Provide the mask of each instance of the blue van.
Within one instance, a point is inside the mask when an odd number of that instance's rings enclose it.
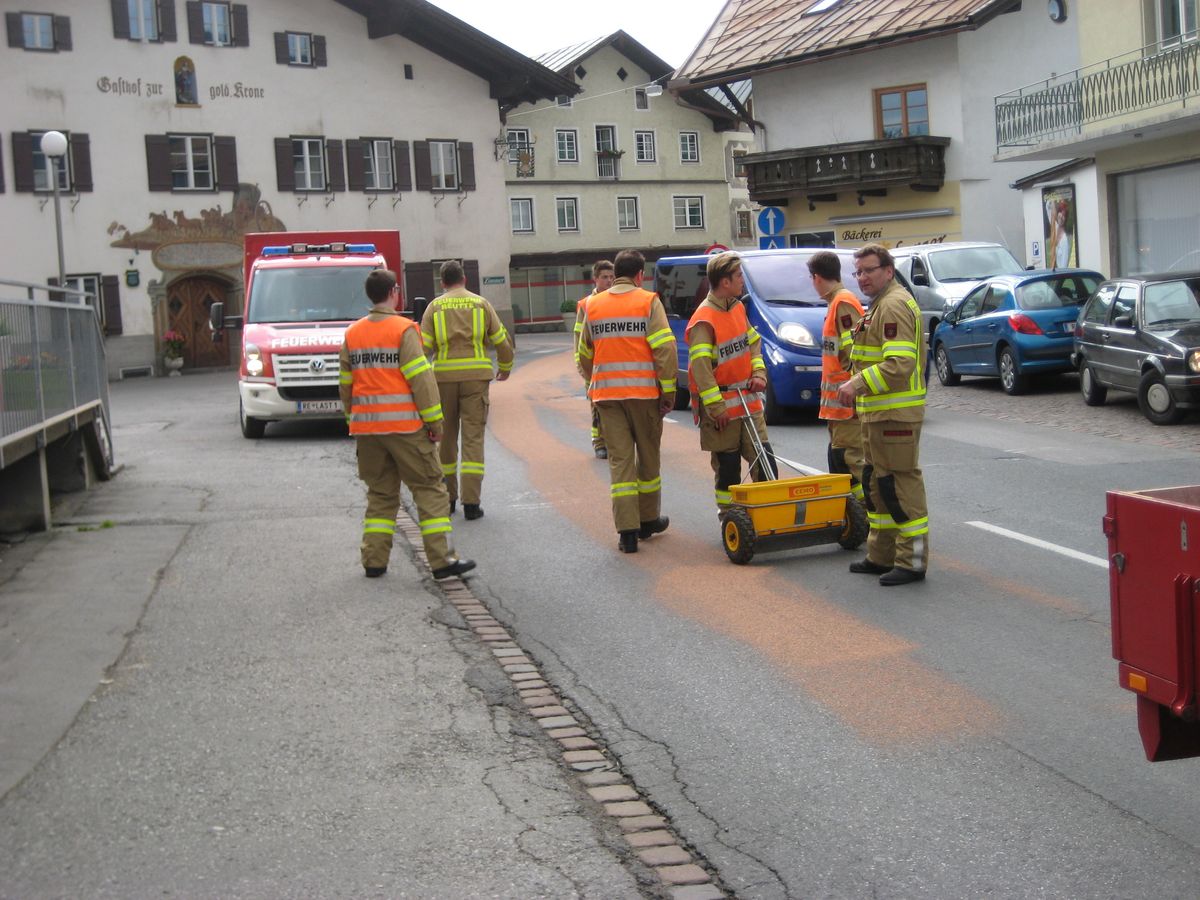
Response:
[[[762,354],[769,374],[764,401],[767,424],[777,424],[785,407],[819,407],[822,363],[821,336],[827,305],[814,289],[807,265],[808,259],[824,247],[740,252],[746,292],[743,298],[749,320],[762,338]],[[709,258],[706,254],[660,258],[655,265],[655,289],[664,303],[678,346],[681,372],[676,406],[682,410],[688,401],[686,374],[688,355],[684,334],[689,318],[710,291],[705,269]],[[868,303],[853,277],[854,261],[851,249],[830,249],[841,258],[843,283],[866,307]]]

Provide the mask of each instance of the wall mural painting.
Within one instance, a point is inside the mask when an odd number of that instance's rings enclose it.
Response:
[[[174,79],[177,105],[198,106],[198,94],[196,73],[194,64],[188,56],[181,56],[174,61]]]
[[[116,238],[111,242],[111,247],[152,251],[165,244],[224,241],[237,245],[239,257],[243,235],[250,232],[287,231],[283,222],[274,215],[268,202],[261,199],[261,190],[255,185],[242,182],[234,193],[231,210],[225,211],[220,204],[200,211],[199,217],[189,217],[184,210],[174,210],[170,217],[166,210],[149,212],[149,225],[135,232],[115,220],[107,227],[108,236]]]

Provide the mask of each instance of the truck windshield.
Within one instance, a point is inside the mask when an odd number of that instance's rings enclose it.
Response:
[[[365,294],[364,283],[370,267],[358,265],[259,269],[254,275],[246,321],[253,323],[346,321],[356,319],[366,314],[370,304]]]
[[[992,276],[1006,274],[1019,274],[1025,269],[1008,250],[1001,247],[963,247],[929,252],[929,265],[938,283],[976,281]]]
[[[826,301],[817,293],[807,266],[808,254],[796,254],[743,258],[743,271],[749,288],[759,297],[771,303],[806,306],[826,306]],[[852,260],[843,258],[844,285],[864,304],[869,302],[859,289],[855,279],[848,277],[852,267]]]

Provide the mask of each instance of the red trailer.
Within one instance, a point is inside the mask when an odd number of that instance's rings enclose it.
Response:
[[[1119,684],[1137,695],[1138,725],[1148,761],[1159,761],[1200,756],[1200,721],[1198,717],[1197,674],[1200,669],[1200,616],[1196,615],[1200,586],[1200,485],[1131,492],[1108,491],[1104,531],[1108,538],[1113,655],[1119,662]]]

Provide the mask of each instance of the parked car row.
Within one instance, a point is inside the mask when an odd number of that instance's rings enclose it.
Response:
[[[1200,407],[1200,272],[1184,272],[1105,279],[1100,273],[1083,268],[989,277],[949,308],[929,337],[938,379],[947,387],[959,384],[963,375],[998,376],[1006,393],[1017,394],[1027,390],[1031,376],[1078,370],[1083,398],[1088,405],[1102,405],[1110,389],[1135,393],[1142,413],[1153,423],[1163,425],[1177,423],[1187,410]]]

